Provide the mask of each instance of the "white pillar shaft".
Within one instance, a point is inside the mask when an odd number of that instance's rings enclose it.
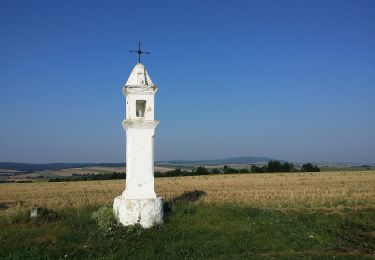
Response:
[[[153,166],[154,158],[154,127],[150,128],[143,128],[143,129],[132,127],[126,127],[126,176],[126,188],[123,194],[124,197],[128,199],[146,199],[157,198],[154,189],[154,164]]]

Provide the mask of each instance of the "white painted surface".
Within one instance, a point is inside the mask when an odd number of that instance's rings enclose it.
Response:
[[[128,86],[152,86],[154,85],[146,69],[142,63],[137,63],[133,69],[125,85]]]
[[[127,199],[122,196],[119,196],[115,198],[113,207],[114,213],[116,217],[119,222],[126,226],[138,224],[142,225],[142,227],[147,228],[151,227],[155,225],[162,224],[163,220],[163,199],[160,197],[152,199]]]
[[[124,225],[132,225],[138,223],[145,227],[149,227],[156,223],[161,223],[163,214],[162,199],[157,197],[154,190],[154,137],[155,129],[159,122],[154,119],[154,96],[157,90],[143,64],[137,63],[129,77],[122,91],[126,97],[126,118],[123,122],[123,126],[126,132],[126,187],[121,196],[116,198],[114,202],[114,211],[118,220]],[[139,221],[136,219],[140,217]]]
[[[124,121],[124,127],[126,130],[126,140],[127,138],[126,147],[126,188],[123,194],[123,196],[129,199],[141,199],[156,198],[156,195],[154,191],[154,155],[153,151],[154,141],[154,128],[156,127],[156,123],[152,121],[143,124]]]

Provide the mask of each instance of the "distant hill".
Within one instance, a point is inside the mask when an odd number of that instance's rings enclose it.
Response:
[[[47,170],[58,170],[72,168],[76,168],[91,167],[95,166],[116,167],[120,167],[126,165],[123,163],[60,163],[38,164],[21,163],[5,162],[0,162],[0,169],[13,170],[21,171],[26,172],[38,171]]]
[[[41,171],[46,170],[57,170],[73,168],[94,167],[102,166],[103,167],[120,167],[125,166],[125,163],[58,163],[38,164],[24,163],[4,162],[0,162],[0,169],[13,170],[25,172]],[[155,164],[174,164],[178,165],[189,164],[233,164],[256,163],[267,162],[273,159],[266,157],[236,157],[232,158],[209,160],[183,160],[161,161],[156,161]]]
[[[57,170],[73,168],[96,167],[124,167],[126,163],[60,163],[38,164],[22,163],[4,162],[0,162],[0,169],[17,171],[26,172],[41,171],[46,170]],[[237,157],[220,159],[208,160],[182,160],[160,161],[155,162],[156,165],[181,165],[204,164],[220,164],[218,165],[227,164],[246,164],[265,163],[271,160],[276,160],[268,157],[256,157],[248,156],[246,157]],[[329,165],[333,167],[338,166],[359,167],[374,167],[375,164],[362,165],[358,164],[350,163],[339,163],[317,162],[312,162],[319,165]],[[279,160],[277,161],[285,162],[285,160]]]

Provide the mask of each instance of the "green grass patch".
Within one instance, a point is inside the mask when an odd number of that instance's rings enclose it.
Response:
[[[177,201],[167,207],[166,217],[164,225],[145,230],[138,226],[130,227],[122,227],[115,222],[110,207],[81,209],[79,210],[67,209],[45,214],[38,218],[30,220],[26,211],[22,211],[7,215],[3,214],[0,220],[0,259],[28,259],[95,258],[118,259],[138,258],[145,259],[221,259],[266,258],[274,257],[283,258],[332,258],[333,256],[345,258],[374,256],[375,242],[375,209],[345,210],[336,213],[328,212],[319,212],[281,211],[270,209],[251,208],[238,205],[222,205],[193,203],[184,201]]]

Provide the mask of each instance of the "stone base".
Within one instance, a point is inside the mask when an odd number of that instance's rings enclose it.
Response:
[[[154,199],[127,199],[121,196],[117,196],[114,201],[113,208],[116,219],[122,224],[126,226],[138,224],[142,225],[142,227],[147,228],[158,224],[162,224],[163,220],[163,198],[159,197]]]

